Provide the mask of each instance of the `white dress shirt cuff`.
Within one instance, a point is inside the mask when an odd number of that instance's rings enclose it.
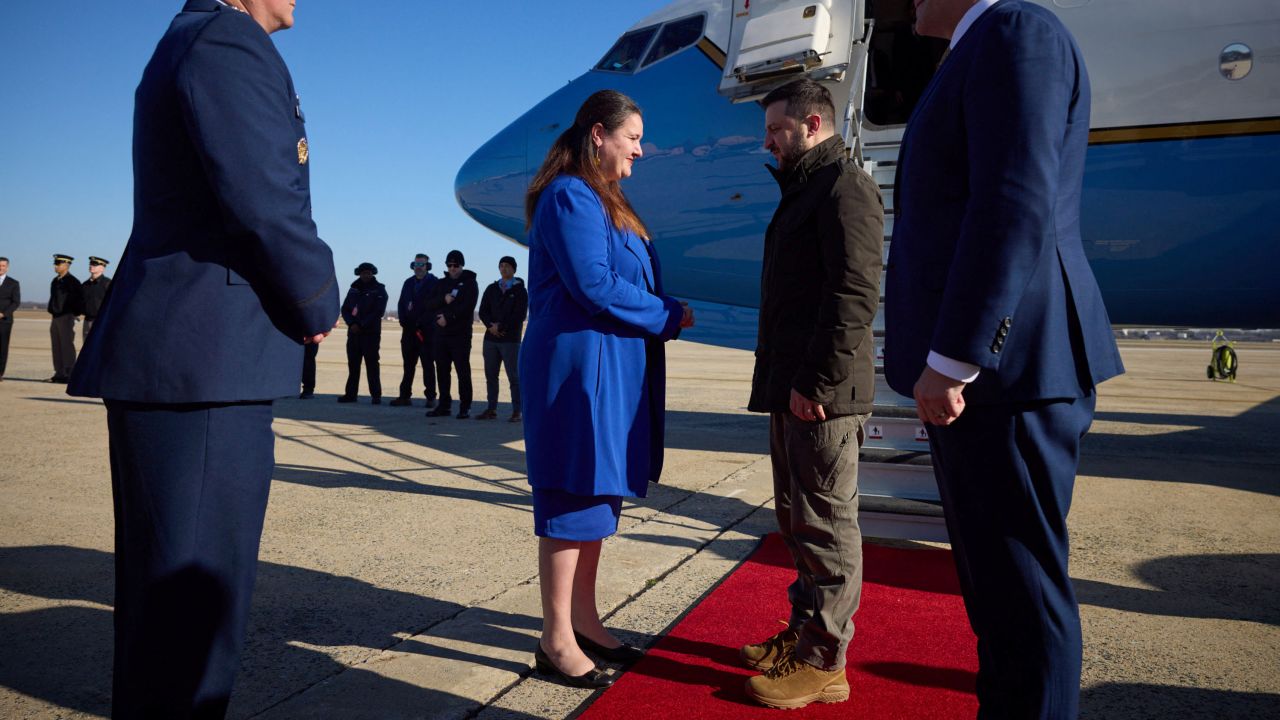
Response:
[[[957,360],[944,356],[931,350],[926,358],[928,366],[938,372],[954,380],[966,383],[971,383],[976,380],[980,372],[980,366]]]

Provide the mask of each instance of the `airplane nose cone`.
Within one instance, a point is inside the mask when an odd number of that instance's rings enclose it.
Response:
[[[481,147],[462,165],[455,179],[455,194],[460,207],[476,221],[496,232],[519,242],[525,243],[524,200],[529,181],[527,163],[527,136],[522,125],[516,123],[499,133]]]

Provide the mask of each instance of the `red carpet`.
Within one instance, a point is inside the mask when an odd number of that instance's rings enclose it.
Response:
[[[780,536],[771,533],[756,552],[705,599],[580,717],[586,720],[636,720],[640,718],[684,718],[740,720],[755,718],[938,719],[975,717],[976,641],[968,626],[950,553],[943,550],[912,550],[864,545],[864,589],[847,662],[852,693],[847,703],[813,704],[799,711],[771,710],[749,702],[742,687],[752,672],[737,663],[738,647],[761,640],[779,630],[789,613],[785,590],[796,574]]]

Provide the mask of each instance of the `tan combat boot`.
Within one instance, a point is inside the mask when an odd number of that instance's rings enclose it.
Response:
[[[750,678],[746,685],[747,695],[757,702],[768,707],[783,709],[795,709],[804,707],[812,702],[833,703],[846,701],[851,693],[844,668],[828,671],[821,670],[796,659],[791,652],[777,661],[773,668],[761,675]]]
[[[761,671],[766,671],[773,667],[780,658],[791,653],[798,639],[798,632],[788,627],[759,644],[749,644],[742,647],[740,651],[740,657],[748,667]]]

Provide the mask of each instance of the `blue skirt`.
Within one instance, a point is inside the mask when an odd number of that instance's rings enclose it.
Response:
[[[534,488],[532,492],[534,513],[535,534],[540,537],[572,541],[594,541],[616,533],[621,507],[621,495],[583,496],[556,489],[546,489]]]

